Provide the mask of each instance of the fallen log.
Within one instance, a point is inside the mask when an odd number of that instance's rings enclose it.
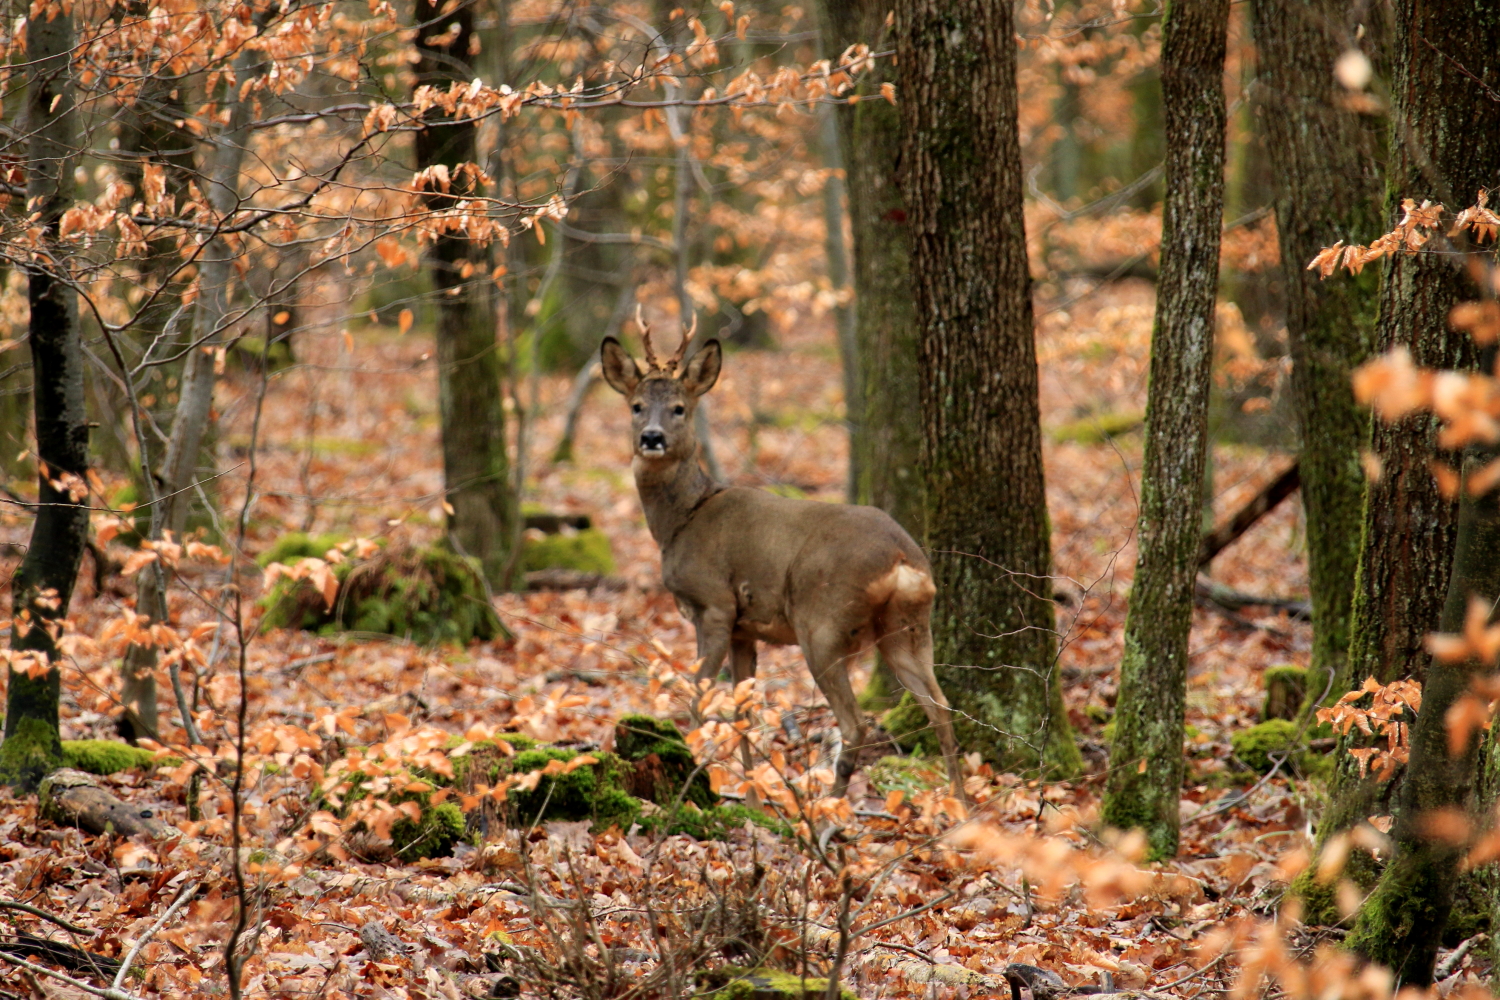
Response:
[[[1219,553],[1241,537],[1259,520],[1276,507],[1300,487],[1299,463],[1293,462],[1290,466],[1264,487],[1226,522],[1202,536],[1197,558],[1200,569],[1208,565]]]
[[[98,784],[95,776],[64,767],[43,778],[39,791],[41,815],[61,826],[73,826],[98,834],[109,832],[126,837],[144,834],[154,839],[161,839],[176,831],[156,817],[153,810],[124,802]]]

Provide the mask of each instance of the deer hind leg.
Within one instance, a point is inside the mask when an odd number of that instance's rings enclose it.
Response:
[[[814,679],[835,714],[843,744],[835,764],[835,781],[832,793],[835,797],[844,795],[851,777],[857,766],[859,753],[865,742],[863,715],[859,709],[848,675],[851,657],[855,653],[848,633],[839,627],[818,626],[801,645]]]
[[[744,680],[755,677],[757,657],[757,643],[754,637],[736,632],[731,636],[730,655],[730,664],[733,681],[736,687]],[[741,740],[740,745],[741,757],[747,779],[754,768],[749,740]],[[752,786],[746,793],[746,805],[752,808],[758,808],[759,802],[758,795]]]
[[[936,731],[954,794],[963,799],[963,785],[957,745],[952,726],[952,714],[949,704],[936,679],[933,664],[933,647],[930,627],[926,621],[909,622],[878,639],[878,647],[903,687],[913,695]]]

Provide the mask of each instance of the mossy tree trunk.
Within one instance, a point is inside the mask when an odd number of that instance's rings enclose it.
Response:
[[[1166,191],[1156,316],[1152,339],[1139,522],[1139,554],[1126,625],[1109,774],[1102,814],[1106,823],[1122,829],[1143,828],[1152,858],[1172,858],[1178,848],[1188,651],[1201,532],[1200,501],[1205,470],[1224,181],[1225,113],[1223,78],[1229,0],[1170,0],[1166,8],[1160,73],[1165,111]]]
[[[1474,666],[1429,661],[1419,644],[1436,622],[1443,631],[1458,631],[1471,594],[1492,602],[1500,593],[1500,501],[1494,493],[1456,505],[1440,496],[1427,466],[1435,454],[1432,421],[1414,417],[1391,427],[1378,423],[1372,438],[1386,471],[1367,493],[1365,536],[1355,610],[1350,682],[1372,673],[1384,681],[1406,674],[1423,679],[1423,702],[1411,735],[1411,756],[1396,798],[1395,854],[1363,908],[1346,946],[1393,968],[1404,984],[1423,986],[1431,981],[1435,956],[1453,901],[1462,850],[1423,836],[1422,817],[1434,809],[1469,806],[1475,779],[1475,739],[1456,756],[1449,757],[1445,710],[1467,690]],[[1454,208],[1471,204],[1479,188],[1495,189],[1500,180],[1500,109],[1487,82],[1500,78],[1500,55],[1491,42],[1500,30],[1500,9],[1480,0],[1395,0],[1387,220],[1397,216],[1400,198],[1431,199]],[[1438,368],[1473,368],[1479,360],[1467,335],[1446,327],[1451,306],[1476,294],[1469,275],[1447,253],[1392,257],[1383,277],[1377,349],[1406,343],[1418,364]],[[1361,785],[1346,779],[1335,818],[1358,821]],[[1465,459],[1470,471],[1495,456],[1491,451]],[[1442,38],[1442,53],[1434,52],[1428,41]]]
[[[1472,808],[1480,732],[1472,732],[1459,753],[1451,754],[1446,712],[1469,691],[1479,664],[1434,661],[1428,665],[1422,691],[1422,707],[1412,728],[1410,757],[1400,790],[1393,835],[1396,851],[1363,906],[1346,946],[1367,958],[1394,969],[1403,985],[1425,986],[1431,983],[1438,948],[1453,907],[1466,846],[1428,833],[1424,820],[1439,810]],[[1500,590],[1500,492],[1493,490],[1476,499],[1464,494],[1459,517],[1453,572],[1439,627],[1442,632],[1461,632],[1470,600],[1478,598],[1492,607]],[[1500,449],[1478,449],[1465,460],[1466,477],[1500,457]]]
[[[895,80],[895,66],[886,58],[861,78],[858,103],[837,109],[839,140],[847,177],[848,204],[853,242],[853,283],[855,292],[854,351],[858,359],[858,391],[851,403],[851,461],[857,470],[856,501],[882,508],[920,542],[926,534],[924,484],[921,468],[922,428],[918,352],[919,334],[910,275],[912,244],[906,199],[899,182],[901,139],[900,110],[880,96],[880,84]],[[877,50],[890,46],[884,19],[891,6],[881,0],[827,0],[825,22],[831,39],[824,53],[835,60],[851,43],[862,42]]]
[[[44,670],[9,669],[4,743],[0,745],[0,783],[30,790],[62,762],[59,722],[60,672],[53,663],[58,653],[50,624],[66,615],[88,533],[87,497],[67,487],[82,484],[87,470],[89,434],[84,396],[84,371],[75,295],[69,283],[39,261],[28,272],[30,314],[28,332],[33,362],[33,389],[39,473],[38,508],[27,553],[12,581],[14,615],[12,648],[37,653],[46,661]],[[74,35],[72,14],[56,12],[54,18],[28,18],[26,36],[29,80],[26,94],[25,131],[28,135],[27,195],[45,243],[55,237],[61,215],[73,202],[78,129],[70,73]],[[48,255],[54,262],[66,261],[67,254]]]
[[[894,66],[888,58],[861,77],[858,103],[832,109],[843,168],[852,243],[853,306],[842,330],[850,456],[849,501],[876,506],[886,511],[917,540],[925,543],[926,521],[921,456],[920,398],[917,356],[918,333],[911,294],[911,243],[904,197],[899,182],[900,115],[898,109],[880,96],[880,83],[894,81]],[[878,51],[890,45],[885,19],[889,6],[881,0],[824,0],[823,25],[828,38],[823,54],[835,61],[850,45],[863,42]],[[861,699],[869,708],[891,706],[902,690],[890,668],[879,657]]]
[[[939,678],[954,707],[961,745],[1005,764],[1048,767],[1056,774],[1074,774],[1082,764],[1062,704],[1056,657],[1055,612],[1052,604],[1050,530],[1044,486],[1033,317],[1022,205],[1022,171],[1018,136],[1015,33],[1011,5],[987,0],[900,0],[895,12],[900,127],[900,174],[912,247],[911,288],[918,330],[923,460],[928,516],[927,538],[938,590],[932,618]]]
[[[1330,70],[1356,33],[1352,20],[1363,16],[1339,0],[1257,0],[1254,12],[1261,103],[1268,147],[1282,183],[1276,203],[1292,369],[1293,399],[1301,445],[1299,464],[1302,502],[1306,511],[1308,558],[1314,636],[1304,712],[1315,710],[1326,691],[1332,701],[1344,693],[1331,687],[1347,656],[1360,537],[1360,508],[1365,482],[1358,455],[1366,443],[1368,417],[1352,398],[1351,371],[1367,356],[1375,322],[1379,271],[1371,267],[1358,276],[1323,281],[1305,266],[1321,249],[1338,241],[1363,242],[1381,230],[1383,211],[1377,128],[1371,119],[1352,109]],[[1361,43],[1372,50],[1377,31]]]
[[[1435,419],[1419,414],[1392,424],[1373,421],[1367,446],[1379,465],[1380,477],[1367,483],[1361,518],[1361,547],[1352,608],[1349,654],[1334,689],[1347,692],[1370,676],[1382,683],[1405,677],[1424,681],[1429,661],[1422,642],[1439,620],[1448,595],[1458,527],[1458,503],[1441,495],[1430,469],[1433,460],[1453,461],[1437,449]],[[1384,230],[1400,218],[1402,198],[1431,199],[1452,206],[1471,204],[1478,189],[1500,183],[1500,110],[1481,81],[1495,78],[1500,58],[1482,39],[1500,24],[1500,12],[1477,0],[1441,4],[1424,0],[1402,0],[1395,4],[1390,57],[1392,79]],[[1468,334],[1449,329],[1446,318],[1453,305],[1476,294],[1468,276],[1446,253],[1388,257],[1381,277],[1378,318],[1371,350],[1378,354],[1398,345],[1407,347],[1419,366],[1443,369],[1473,369],[1477,354]],[[1327,805],[1318,830],[1320,842],[1368,817],[1390,811],[1396,786],[1359,775],[1357,762],[1346,753],[1356,736],[1341,739]],[[1371,885],[1376,871],[1372,857],[1356,848],[1344,873],[1362,885]],[[1445,56],[1439,57],[1421,39],[1446,38]]]
[[[507,455],[501,360],[489,292],[488,250],[459,234],[445,233],[436,237],[425,258],[438,305],[436,340],[445,496],[453,510],[448,519],[448,537],[461,554],[478,559],[490,584],[505,588],[516,513]],[[474,9],[472,3],[460,3],[450,9],[442,0],[414,0],[418,61],[414,86],[447,86],[453,81],[471,79],[470,44],[474,34]],[[478,161],[477,124],[442,121],[442,109],[433,109],[414,143],[418,171],[441,164],[450,168]],[[451,207],[477,184],[470,175],[454,172],[451,193],[427,195],[427,207],[438,211]]]

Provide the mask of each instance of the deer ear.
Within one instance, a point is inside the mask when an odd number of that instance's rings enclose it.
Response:
[[[605,381],[619,393],[628,396],[635,390],[642,377],[638,365],[614,337],[606,337],[603,342],[600,350],[602,371]]]
[[[715,384],[720,374],[722,363],[722,349],[720,343],[716,338],[705,343],[687,364],[681,379],[682,386],[689,395],[696,397],[708,392]]]

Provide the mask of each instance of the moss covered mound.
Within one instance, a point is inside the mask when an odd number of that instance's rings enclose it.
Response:
[[[1293,721],[1282,719],[1271,719],[1244,730],[1232,733],[1231,744],[1235,756],[1252,769],[1260,773],[1267,773],[1283,755],[1294,750],[1298,736],[1299,728]]]
[[[62,744],[63,762],[66,767],[96,775],[105,776],[137,768],[149,768],[157,764],[152,751],[119,742],[104,740],[63,740]]]
[[[302,532],[289,532],[278,537],[271,547],[257,556],[256,563],[263,568],[274,562],[291,565],[303,558],[323,558],[328,551],[342,545],[347,541],[346,537],[332,533],[312,535]]]
[[[940,753],[937,737],[926,714],[910,692],[903,691],[897,704],[880,718],[880,725],[891,736],[895,743],[908,753],[917,753],[934,756]]]
[[[771,818],[762,812],[737,803],[726,803],[701,809],[686,803],[675,810],[663,809],[639,820],[641,830],[647,834],[684,835],[700,841],[713,840],[727,840],[733,832],[742,830],[747,822],[771,831],[779,836],[790,836],[791,830],[787,825]]]
[[[340,585],[331,610],[311,582],[282,577],[262,601],[266,609],[264,623],[267,627],[296,628],[322,632],[353,631],[403,637],[422,645],[488,640],[506,634],[490,600],[477,564],[439,545],[383,552],[364,562],[339,564],[332,567]],[[291,562],[307,556],[290,554],[293,545],[286,544]],[[313,556],[321,559],[324,549]]]
[[[555,820],[590,820],[595,831],[616,827],[626,831],[640,817],[641,802],[622,787],[625,770],[619,758],[612,754],[597,753],[595,763],[578,767],[568,772],[543,777],[532,790],[513,789],[508,793],[519,823],[526,824]],[[552,761],[570,762],[580,755],[574,750],[552,747],[540,747],[517,754],[510,762],[511,773],[523,774],[544,769]]]
[[[719,803],[719,797],[711,790],[706,772],[699,767],[681,733],[671,721],[640,714],[623,716],[617,723],[614,736],[615,754],[633,767],[627,777],[629,790],[638,797],[667,807],[677,801],[679,790],[684,789],[682,800],[706,809]]]
[[[520,566],[525,573],[557,568],[612,576],[616,568],[608,538],[603,532],[597,529],[582,530],[539,535],[530,532],[523,543]]]
[[[716,1000],[822,1000],[828,993],[829,983],[826,978],[803,977],[797,974],[763,967],[751,968],[727,966],[722,968],[698,973],[696,979],[704,997]],[[840,983],[838,994],[841,1000],[857,1000],[856,994]]]
[[[396,821],[391,828],[391,839],[394,853],[404,861],[449,856],[456,844],[465,837],[467,825],[466,817],[457,804],[446,801],[435,806],[425,807],[418,822],[405,818]]]

